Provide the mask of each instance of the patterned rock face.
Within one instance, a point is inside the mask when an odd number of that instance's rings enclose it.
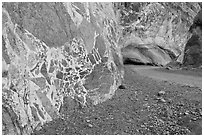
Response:
[[[3,134],[30,134],[33,130],[38,128],[45,123],[60,116],[60,110],[63,105],[64,100],[73,100],[85,107],[89,103],[97,104],[112,97],[115,91],[120,84],[123,77],[123,72],[122,59],[118,42],[119,38],[119,34],[117,20],[111,3],[3,3],[2,15],[3,19],[2,24],[3,28],[2,37],[2,53],[3,59],[2,86],[3,90],[2,94],[3,98]]]
[[[118,3],[116,7],[119,7],[121,21],[120,22],[122,26],[123,31],[123,35],[120,40],[123,46],[122,53],[124,57],[132,60],[138,62],[148,63],[160,65],[165,65],[171,61],[175,61],[182,62],[183,60],[185,46],[188,40],[192,34],[188,32],[189,28],[193,23],[194,18],[197,14],[201,8],[201,3],[177,3],[169,3],[156,2],[152,3]]]

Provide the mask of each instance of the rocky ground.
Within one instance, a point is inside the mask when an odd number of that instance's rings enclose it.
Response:
[[[201,89],[193,87],[179,85],[174,83],[170,83],[166,81],[157,81],[140,75],[126,66],[125,71],[125,75],[124,86],[117,90],[113,98],[96,106],[89,106],[86,108],[80,108],[76,107],[72,109],[72,111],[65,112],[65,115],[61,118],[53,121],[47,124],[41,129],[32,134],[59,135],[75,134],[82,135],[80,134],[101,135],[123,135],[127,134],[142,135],[152,134],[157,135],[168,134],[172,135],[177,134],[186,134],[190,135],[195,134],[202,134],[202,93]]]

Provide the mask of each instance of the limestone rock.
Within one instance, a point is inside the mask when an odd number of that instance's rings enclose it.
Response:
[[[189,29],[192,24],[195,17],[201,8],[201,3],[189,2],[143,2],[145,3],[137,2],[134,3],[119,3],[115,6],[119,8],[120,21],[123,36],[121,37],[120,41],[123,46],[122,52],[123,56],[137,62],[150,63],[164,66],[172,61],[177,61],[182,63],[183,59],[185,46],[188,40],[191,36],[191,33],[189,33]]]
[[[165,93],[165,91],[162,91],[162,90],[158,92],[158,96],[163,96]]]
[[[3,116],[3,134],[30,134],[33,130],[54,119],[60,116],[60,107],[61,109],[65,100],[67,104],[73,101],[66,101],[72,99],[86,107],[88,101],[94,104],[97,104],[111,98],[123,78],[123,73],[122,58],[119,45],[119,40],[118,19],[114,12],[112,3],[30,3],[32,2],[22,3],[3,3],[3,8],[2,13],[3,19],[2,24],[3,28],[2,33],[3,72],[8,72],[2,77],[3,101]],[[72,110],[72,102],[67,110]]]

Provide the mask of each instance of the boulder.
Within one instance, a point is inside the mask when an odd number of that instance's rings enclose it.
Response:
[[[115,5],[119,11],[121,29],[123,31],[120,39],[121,45],[123,45],[122,53],[124,58],[128,58],[134,61],[146,63],[150,63],[164,66],[172,61],[183,62],[185,45],[192,34],[189,33],[189,29],[193,23],[194,18],[201,9],[201,3],[189,2],[142,2],[136,2],[134,3],[119,3],[115,4]]]
[[[3,109],[3,134],[31,134],[35,129],[39,129],[43,124],[61,116],[61,112],[73,110],[74,105],[77,103],[84,107],[91,103],[95,105],[105,101],[113,96],[116,90],[121,84],[123,77],[123,66],[119,43],[118,19],[114,12],[113,3],[33,3],[29,2],[23,3],[18,2],[14,3],[3,3],[2,14],[3,19],[2,24],[2,50],[3,62],[2,93],[3,99],[2,103]]]

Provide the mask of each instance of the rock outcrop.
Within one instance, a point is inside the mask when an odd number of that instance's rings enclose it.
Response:
[[[193,25],[190,28],[189,32],[193,34],[186,44],[184,52],[184,59],[182,63],[182,67],[193,68],[203,67],[202,66],[202,10],[200,10],[196,17],[195,17]]]
[[[183,62],[185,45],[192,34],[189,33],[189,29],[193,23],[194,18],[201,9],[201,3],[189,2],[175,2],[156,2],[150,3],[147,2],[143,3],[119,3],[115,5],[118,7],[120,15],[120,23],[123,31],[123,35],[120,40],[123,46],[122,52],[124,59],[129,59],[136,62],[141,62],[147,64],[147,63],[164,66],[172,61]]]
[[[153,3],[80,3],[75,2],[71,3],[23,3],[18,2],[16,3],[3,3],[2,10],[2,115],[2,127],[3,134],[30,134],[33,130],[38,129],[44,124],[63,115],[64,111],[71,111],[77,105],[81,107],[85,107],[91,104],[95,105],[111,98],[122,81],[124,73],[123,68],[123,60],[127,59],[131,61],[147,64],[152,64],[165,66],[167,64],[175,64],[179,66],[178,62],[182,63],[186,66],[196,64],[195,66],[200,66],[202,62],[201,36],[198,31],[190,31],[197,29],[195,18],[200,18],[198,12],[202,10],[201,3],[192,2],[170,3],[157,2]]]
[[[2,18],[2,54],[3,58],[2,79],[2,94],[3,98],[2,105],[2,128],[3,134],[30,134],[34,129],[38,129],[45,123],[57,118],[61,115],[63,104],[66,100],[66,107],[73,107],[72,101],[86,107],[90,103],[97,104],[106,100],[113,96],[115,91],[120,84],[123,77],[122,59],[118,42],[119,40],[118,20],[114,12],[112,3],[31,3],[3,3]]]

